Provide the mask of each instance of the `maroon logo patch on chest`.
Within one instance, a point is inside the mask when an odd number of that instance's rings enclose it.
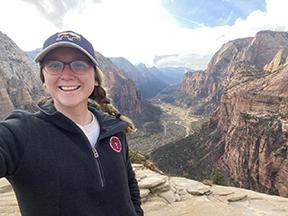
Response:
[[[110,139],[110,147],[116,152],[121,152],[122,148],[122,144],[119,138],[115,136],[112,136]]]

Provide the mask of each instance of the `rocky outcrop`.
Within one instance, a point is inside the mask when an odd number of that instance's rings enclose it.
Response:
[[[185,178],[166,176],[160,173],[154,172],[139,164],[133,164],[140,189],[140,193],[145,216],[189,216],[193,215],[202,216],[229,216],[233,215],[238,216],[256,216],[260,215],[279,216],[284,216],[288,215],[288,199],[259,193],[243,189],[213,185],[209,185],[189,179]],[[20,216],[19,211],[15,197],[11,187],[6,180],[1,179],[0,184],[0,206],[1,214],[8,216]]]
[[[213,57],[202,79],[197,79],[192,75],[191,80],[201,80],[201,86],[194,83],[196,94],[205,100],[218,99],[216,111],[212,115],[209,123],[204,125],[199,132],[188,138],[180,141],[173,145],[166,147],[154,154],[154,159],[162,168],[170,172],[180,174],[176,169],[182,168],[182,172],[199,179],[209,178],[215,170],[219,170],[226,179],[227,183],[241,187],[272,194],[278,194],[286,197],[288,193],[288,184],[286,180],[288,175],[288,135],[287,130],[288,114],[288,89],[287,85],[288,77],[287,53],[288,43],[288,32],[277,32],[265,31],[259,33],[253,38],[238,39],[225,44]],[[181,155],[182,161],[175,157]],[[197,94],[201,90],[203,95]],[[174,161],[169,158],[174,158]]]
[[[187,93],[193,95],[191,96],[203,97],[206,95],[206,91],[203,91],[205,90],[198,87],[205,85],[204,84],[206,79],[206,75],[204,71],[197,71],[193,72],[187,71],[184,75],[180,88],[181,88],[181,90]]]
[[[288,199],[259,193],[248,190],[230,187],[226,187],[212,184],[208,185],[191,179],[168,176],[146,169],[143,165],[135,164],[134,167],[139,184],[142,204],[146,216],[161,216],[165,215],[174,216],[188,216],[192,215],[203,216],[227,216],[235,215],[240,216],[251,216],[266,215],[273,216],[288,215]]]
[[[39,99],[43,93],[38,73],[39,73],[39,69],[35,63],[29,58],[26,53],[19,49],[19,48],[9,37],[4,34],[0,32],[0,96],[0,118],[3,118],[6,114],[16,108],[23,109],[31,109],[33,103]]]

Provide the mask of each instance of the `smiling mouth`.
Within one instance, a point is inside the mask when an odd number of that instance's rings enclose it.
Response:
[[[80,86],[59,86],[59,90],[60,89],[63,91],[74,91],[80,88]]]

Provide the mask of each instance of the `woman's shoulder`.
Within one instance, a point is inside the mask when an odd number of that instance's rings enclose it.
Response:
[[[33,121],[34,117],[34,113],[28,111],[22,110],[15,110],[7,114],[7,115],[1,122],[2,125],[10,126],[15,127],[26,127],[29,123],[29,122]]]
[[[31,124],[29,119],[31,119],[32,113],[31,113],[27,111],[19,110],[15,110],[8,114],[4,119],[0,121],[0,134],[5,134],[5,136],[9,137],[8,134],[22,138],[20,139],[18,140],[26,140],[26,138],[31,130]]]
[[[27,118],[33,115],[32,113],[25,110],[15,110],[11,112],[6,115],[6,117],[4,117],[4,120],[15,119],[20,119]]]
[[[22,110],[15,110],[13,111],[8,114],[7,115],[4,119],[4,120],[15,119],[23,119],[31,117],[34,114],[28,111]]]

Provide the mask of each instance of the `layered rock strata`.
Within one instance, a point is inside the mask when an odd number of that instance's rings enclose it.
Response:
[[[31,109],[32,107],[33,101],[37,101],[43,94],[41,83],[39,77],[39,69],[36,64],[32,61],[26,53],[19,49],[19,47],[6,35],[0,32],[0,99],[0,119],[2,118],[9,112],[16,108],[19,109]]]
[[[210,178],[215,170],[220,170],[228,183],[233,185],[267,193],[288,196],[288,184],[287,180],[288,174],[288,135],[287,131],[288,113],[288,89],[287,85],[288,77],[288,61],[287,57],[288,49],[288,32],[281,32],[264,31],[258,33],[252,38],[246,38],[228,42],[214,55],[206,71],[186,76],[191,82],[190,89],[184,88],[205,101],[217,101],[217,107],[210,120],[199,132],[168,149],[159,152],[153,159],[161,164],[161,168],[178,173],[180,166],[183,172],[198,179]],[[190,86],[187,79],[181,86]]]

